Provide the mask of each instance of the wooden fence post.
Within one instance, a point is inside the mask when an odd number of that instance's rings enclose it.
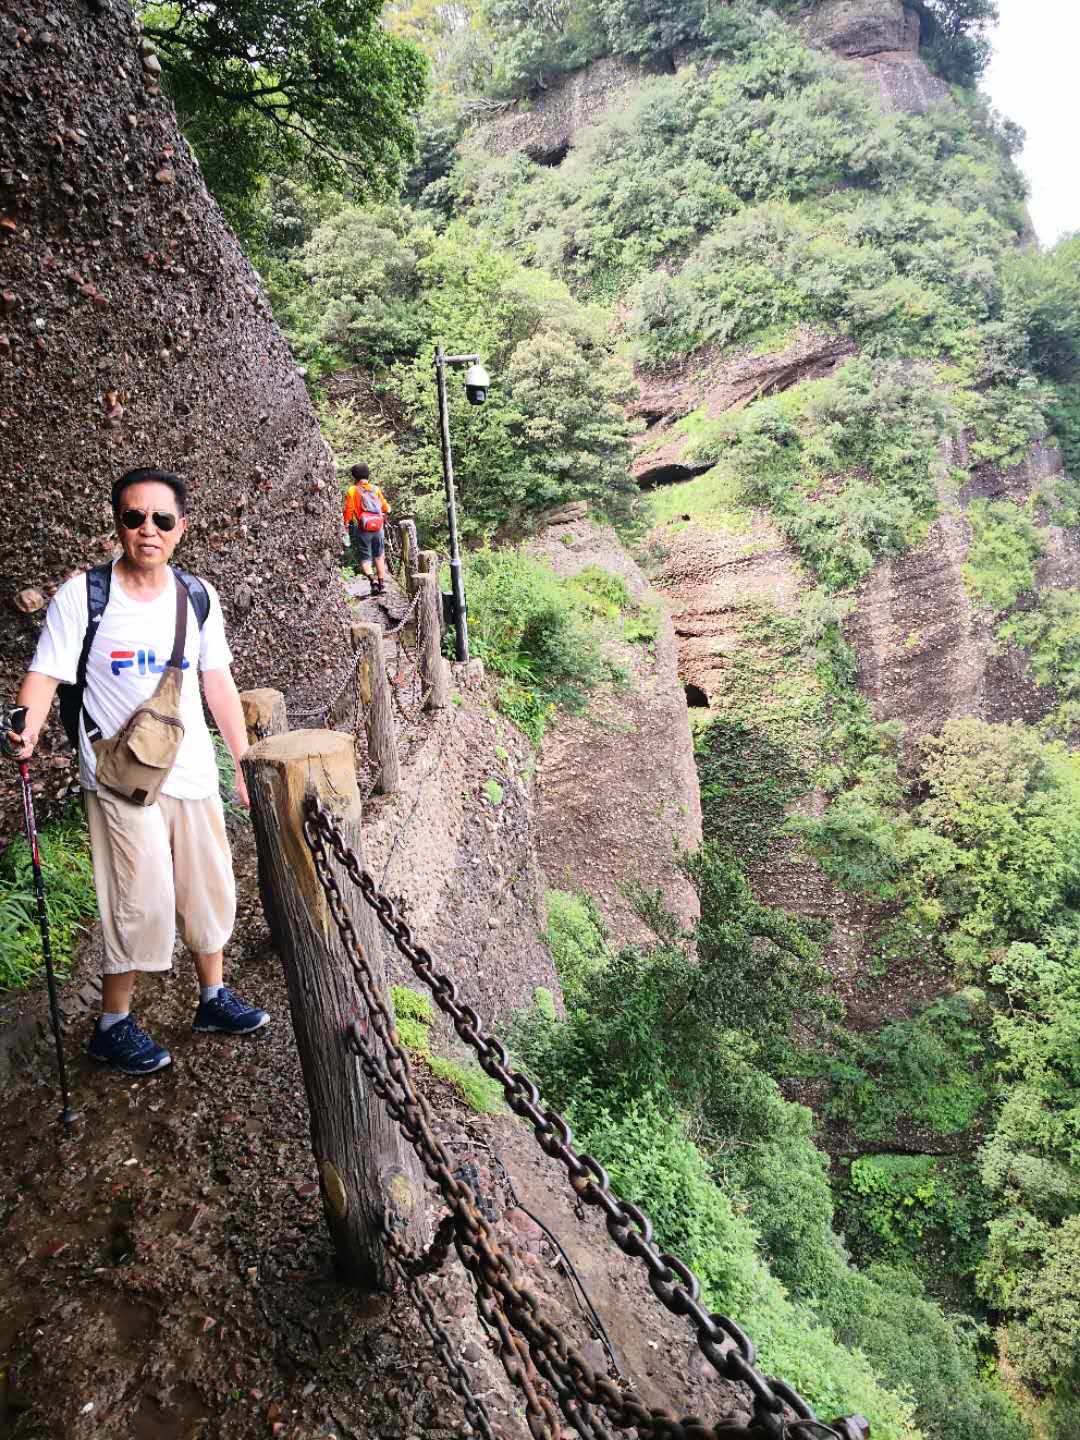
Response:
[[[324,1212],[341,1277],[365,1289],[389,1289],[394,1275],[382,1239],[382,1216],[387,1204],[406,1222],[404,1239],[411,1247],[423,1246],[428,1235],[418,1163],[346,1045],[346,1030],[354,1019],[367,1026],[367,1014],[351,975],[348,951],[331,916],[303,831],[303,804],[308,794],[318,795],[363,863],[360,827],[361,805],[351,736],[323,730],[300,730],[265,739],[251,749],[244,760],[258,854],[270,884],[278,923],[274,938],[285,972],[293,1028],[308,1097],[313,1151],[318,1164]],[[342,867],[331,859],[331,867],[381,994],[389,998],[381,935],[376,920]],[[379,1045],[373,1028],[366,1033]]]
[[[439,604],[438,610],[440,629],[440,635],[445,635],[446,631],[445,614],[439,580],[440,564],[440,557],[438,552],[433,550],[423,550],[418,552],[416,570],[424,574],[434,574],[436,578]]]
[[[418,543],[415,522],[411,520],[402,520],[399,525],[402,555],[402,587],[410,597],[416,592],[412,587],[412,576],[417,569]]]
[[[430,710],[445,708],[449,702],[449,664],[441,655],[441,630],[440,621],[441,599],[437,574],[413,573],[414,593],[420,592],[417,620],[419,664],[422,685],[429,692],[424,707]]]
[[[241,692],[240,699],[246,726],[249,746],[269,736],[284,733],[288,728],[284,696],[280,691],[269,688],[260,688]]]
[[[369,758],[376,771],[375,792],[381,794],[393,794],[400,786],[400,772],[389,680],[383,655],[383,630],[381,626],[357,622],[350,627],[353,652],[362,652],[357,675],[364,712]]]
[[[288,729],[286,706],[283,692],[270,688],[257,688],[239,693],[246,727],[249,747],[270,736],[285,733]],[[264,916],[271,935],[276,935],[278,928],[272,894],[267,883],[262,856],[257,856],[257,872],[259,892]]]

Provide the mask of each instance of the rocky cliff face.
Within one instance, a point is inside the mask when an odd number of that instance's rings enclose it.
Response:
[[[658,609],[656,641],[649,647],[625,644],[616,658],[627,674],[627,683],[605,701],[594,699],[587,717],[563,716],[543,742],[538,789],[537,856],[549,886],[587,892],[597,901],[616,945],[649,940],[623,889],[631,881],[662,892],[670,911],[688,925],[698,915],[697,894],[673,864],[676,847],[694,849],[701,841],[701,807],[685,699],[678,677],[679,649],[670,618]],[[620,576],[634,600],[657,604],[640,569],[626,554],[614,533],[585,519],[583,507],[566,507],[562,518],[529,546],[561,576],[572,576],[593,565]]]
[[[256,277],[211,199],[159,85],[159,62],[141,46],[136,23],[125,0],[11,0],[0,21],[0,682],[6,695],[32,650],[44,603],[64,577],[112,553],[109,489],[113,477],[132,466],[154,464],[177,470],[189,480],[192,517],[177,560],[221,586],[242,685],[313,681],[334,656],[345,602],[337,589],[328,593],[340,542],[333,468],[303,385]],[[316,597],[330,601],[314,624],[307,622]]]
[[[534,96],[508,103],[504,114],[478,128],[478,137],[486,153],[497,156],[524,153],[540,164],[558,164],[572,147],[577,133],[617,106],[625,104],[640,88],[644,72],[638,63],[614,57],[597,60],[579,71],[555,78],[547,89]]]
[[[885,108],[919,114],[950,97],[948,84],[930,73],[919,57],[920,20],[916,10],[898,0],[827,0],[810,11],[801,26],[805,38],[812,44],[831,51],[849,62],[874,83]]]
[[[880,563],[864,587],[849,625],[849,637],[859,657],[859,684],[872,699],[880,719],[902,719],[909,748],[953,718],[969,714],[994,724],[1018,720],[1033,723],[1048,714],[1056,704],[1054,692],[1035,683],[1023,653],[996,642],[994,618],[972,604],[961,575],[972,535],[963,511],[974,498],[1005,499],[1024,504],[1063,468],[1060,449],[1041,443],[1034,445],[1022,463],[1004,472],[988,466],[976,469],[958,497],[943,497],[943,512],[923,544],[896,559]],[[1036,579],[1039,589],[1080,585],[1080,533],[1044,525],[1046,548]],[[966,458],[962,448],[950,458],[962,464]]]

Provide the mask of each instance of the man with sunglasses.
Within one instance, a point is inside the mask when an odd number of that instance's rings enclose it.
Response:
[[[168,1065],[172,1057],[131,1018],[130,1001],[137,973],[169,970],[177,927],[193,956],[202,994],[193,1022],[194,1031],[245,1034],[264,1027],[270,1017],[223,987],[223,951],[235,919],[235,886],[211,736],[204,717],[196,673],[201,673],[203,695],[236,765],[236,792],[244,805],[249,802],[239,761],[247,747],[245,721],[234,681],[220,603],[212,586],[202,580],[210,605],[200,626],[188,589],[177,585],[168,562],[185,531],[186,489],[182,480],[167,470],[142,469],[126,472],[112,487],[112,502],[122,554],[113,563],[106,606],[98,618],[85,664],[84,710],[79,722],[79,761],[104,941],[103,1008],[89,1045],[90,1058],[130,1074],[146,1074]],[[105,737],[117,732],[135,709],[153,696],[173,649],[179,602],[189,606],[180,701],[184,738],[157,802],[142,807],[95,784],[95,755],[85,728],[88,714]],[[69,578],[52,600],[33,660],[16,702],[29,708],[22,735],[8,734],[19,760],[30,757],[59,684],[75,684],[90,621],[87,576]]]

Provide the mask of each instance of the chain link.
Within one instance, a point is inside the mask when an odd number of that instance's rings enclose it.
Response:
[[[479,1014],[459,1001],[454,981],[436,970],[430,953],[417,943],[392,901],[379,890],[317,797],[305,800],[304,834],[334,921],[347,949],[354,978],[367,1006],[370,1025],[386,1053],[384,1062],[372,1045],[368,1026],[353,1020],[347,1033],[349,1047],[441,1193],[453,1219],[453,1242],[462,1263],[475,1279],[479,1312],[500,1336],[500,1355],[508,1375],[526,1396],[526,1418],[534,1440],[551,1440],[560,1433],[553,1405],[536,1390],[529,1356],[553,1389],[565,1418],[583,1438],[607,1434],[594,1428],[586,1407],[593,1406],[619,1430],[636,1432],[640,1440],[725,1440],[742,1437],[778,1440],[814,1429],[833,1440],[866,1440],[870,1427],[860,1416],[823,1425],[803,1398],[783,1382],[768,1379],[756,1369],[754,1345],[736,1323],[701,1306],[697,1279],[682,1261],[657,1249],[650,1220],[639,1208],[613,1195],[608,1175],[596,1159],[576,1152],[566,1118],[545,1107],[533,1081],[508,1068],[508,1056],[500,1041],[481,1033]],[[564,1335],[542,1316],[536,1296],[518,1286],[511,1263],[498,1244],[471,1188],[451,1172],[446,1151],[431,1129],[431,1109],[414,1084],[410,1062],[397,1037],[391,1013],[379,989],[330,862],[332,853],[398,949],[490,1077],[498,1081],[512,1110],[529,1121],[543,1151],[561,1163],[579,1200],[603,1210],[609,1235],[622,1252],[644,1263],[652,1291],[670,1312],[691,1322],[700,1350],[721,1376],[748,1386],[754,1399],[751,1426],[709,1426],[699,1419],[647,1408],[634,1393],[621,1390],[606,1376],[597,1376]],[[788,1422],[785,1407],[794,1412],[796,1422]],[[444,1244],[450,1231],[439,1228]]]
[[[388,1223],[386,1227],[387,1249],[402,1281],[419,1313],[422,1322],[445,1366],[453,1388],[462,1399],[465,1416],[474,1431],[486,1440],[496,1440],[489,1413],[483,1403],[473,1392],[464,1366],[454,1353],[450,1336],[440,1322],[430,1300],[419,1283],[418,1276],[424,1271]]]
[[[351,684],[355,683],[364,652],[358,651],[331,684],[329,697],[318,707],[292,713],[291,708],[298,696],[303,694],[304,686],[296,687],[285,695],[286,706],[290,709],[290,722],[324,721]],[[394,626],[383,633],[383,640],[396,636],[408,622],[419,606],[420,594],[414,598],[401,618]]]

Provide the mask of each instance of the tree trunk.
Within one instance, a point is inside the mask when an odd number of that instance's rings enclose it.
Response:
[[[141,55],[138,23],[125,0],[6,0],[0,25],[0,512],[8,520],[0,526],[0,693],[9,694],[32,654],[47,600],[66,576],[113,555],[110,483],[129,467],[155,466],[179,472],[189,485],[189,527],[175,558],[219,587],[240,686],[273,685],[282,690],[340,664],[347,612],[336,566],[340,526],[334,469],[296,365],[273,321],[260,280],[224,223],[157,82],[154,57]],[[72,778],[70,768],[44,766],[45,804]],[[41,746],[45,760],[62,742],[56,724]],[[330,603],[312,622],[329,589]]]
[[[342,1277],[366,1289],[388,1289],[393,1277],[381,1239],[383,1212],[392,1194],[399,1215],[403,1204],[411,1217],[404,1239],[414,1248],[425,1244],[426,1230],[419,1164],[346,1045],[347,1028],[355,1018],[378,1046],[349,967],[349,952],[333,921],[303,833],[303,804],[307,794],[316,793],[334,815],[350,847],[361,855],[360,808],[351,737],[328,731],[302,730],[260,741],[244,759],[259,857],[271,891],[277,923],[274,939],[283,963],[293,1026],[308,1096],[313,1150],[319,1169],[325,1217]],[[379,990],[390,1005],[381,938],[376,921],[340,864],[330,863]]]

